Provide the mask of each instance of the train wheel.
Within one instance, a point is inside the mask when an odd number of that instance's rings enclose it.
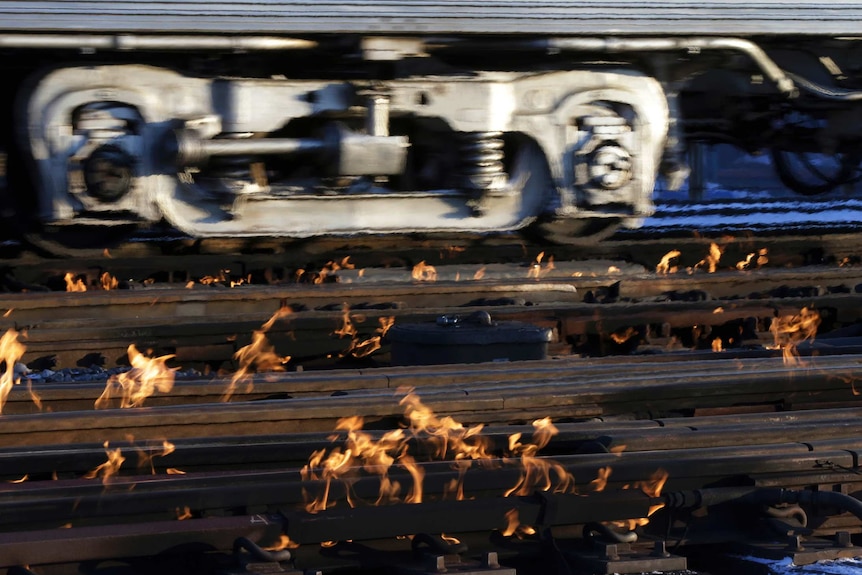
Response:
[[[797,193],[808,196],[826,193],[846,184],[859,180],[859,155],[842,153],[832,155],[804,152],[794,152],[773,148],[771,152],[774,169],[782,183],[788,188]]]

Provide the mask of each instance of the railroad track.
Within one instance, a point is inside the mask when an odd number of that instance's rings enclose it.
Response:
[[[655,555],[655,541],[674,541],[688,545],[745,542],[751,550],[771,551],[769,530],[792,527],[805,532],[805,544],[790,554],[798,562],[860,553],[847,536],[834,534],[858,530],[859,514],[851,497],[825,488],[829,485],[857,486],[862,408],[855,406],[795,411],[641,419],[596,419],[556,424],[556,435],[541,439],[537,423],[466,428],[448,424],[449,437],[441,436],[443,412],[428,415],[432,404],[509,423],[504,405],[485,401],[459,406],[449,397],[436,397],[432,388],[416,388],[412,393],[386,394],[389,400],[351,401],[351,429],[290,432],[290,425],[270,427],[252,417],[240,428],[216,421],[236,407],[260,407],[245,414],[271,413],[282,401],[199,407],[194,411],[217,426],[207,426],[182,418],[195,435],[173,440],[169,451],[164,437],[177,431],[171,407],[106,411],[88,419],[102,428],[89,437],[102,439],[119,421],[127,439],[82,442],[84,412],[42,414],[40,419],[11,415],[0,420],[6,446],[0,454],[7,477],[26,470],[26,481],[0,486],[0,564],[7,567],[25,564],[36,570],[48,563],[72,564],[111,558],[152,565],[157,557],[220,563],[237,569],[249,562],[286,563],[289,556],[257,552],[286,536],[299,547],[291,551],[290,566],[297,569],[372,568],[382,563],[422,569],[422,555],[438,557],[437,561],[470,561],[478,554],[495,553],[506,561],[541,561],[552,532],[566,561],[589,563],[596,572],[640,572],[650,557],[666,559],[658,568],[671,571],[686,566],[681,556]],[[355,424],[357,415],[374,422],[387,402],[393,419],[400,411],[405,427],[386,425],[367,433]],[[337,456],[357,450],[342,475],[326,475],[327,463],[308,463],[316,452]],[[750,519],[748,528],[728,534],[715,529],[729,509]],[[191,541],[208,551],[177,556],[177,544]],[[513,538],[506,517],[516,511],[523,536]],[[438,541],[442,532],[468,543],[470,550]],[[664,385],[646,385],[641,392],[675,395]],[[382,452],[360,457],[359,446],[378,445]],[[330,541],[337,541],[347,556],[333,560]],[[428,548],[414,549],[404,535],[428,541]],[[386,505],[374,505],[395,481],[403,490],[387,491]],[[403,439],[395,443],[385,430],[395,428]],[[421,485],[422,501],[407,498]],[[343,398],[331,397],[319,401],[337,406]],[[595,532],[585,545],[579,533]],[[247,551],[238,538],[254,540]],[[148,429],[143,420],[161,421]],[[381,453],[393,458],[381,464]]]
[[[4,432],[4,445],[25,444],[43,435],[49,443],[80,434],[80,440],[122,439],[125,432],[141,437],[146,429],[173,426],[172,437],[193,435],[197,429],[209,426],[239,436],[266,425],[266,432],[314,430],[328,431],[339,418],[349,417],[361,405],[376,411],[363,414],[391,423],[400,417],[400,409],[390,400],[399,389],[416,388],[430,404],[472,423],[535,419],[547,415],[559,418],[612,417],[651,417],[665,414],[690,415],[708,410],[756,410],[769,411],[855,404],[862,386],[853,379],[862,356],[842,355],[807,359],[804,364],[785,365],[782,359],[725,359],[661,361],[622,362],[617,358],[516,363],[505,366],[434,366],[422,370],[398,368],[256,375],[228,394],[230,379],[179,382],[167,393],[154,392],[140,403],[161,409],[157,414],[147,410],[111,409],[93,414],[93,410],[119,406],[119,397],[100,405],[98,401],[105,388],[104,383],[51,384],[38,386],[39,405],[22,385],[12,390],[4,407],[4,419],[17,418]],[[637,368],[633,375],[620,374],[622,366]],[[66,422],[52,432],[53,420]]]
[[[132,573],[246,573],[297,572],[498,573],[530,575],[552,569],[597,573],[675,572],[688,567],[729,574],[752,563],[739,557],[789,558],[798,564],[862,555],[862,506],[859,502],[862,442],[858,288],[862,275],[855,265],[824,264],[788,269],[775,262],[800,262],[796,253],[738,270],[676,256],[660,274],[651,266],[616,260],[545,260],[511,249],[511,261],[481,264],[437,245],[426,249],[436,277],[410,274],[412,258],[392,267],[320,267],[302,282],[289,261],[276,271],[269,256],[202,286],[192,273],[224,260],[190,257],[162,282],[126,282],[131,289],[69,293],[28,291],[2,298],[0,328],[25,345],[20,356],[3,356],[3,382],[21,376],[0,405],[0,567],[39,574],[74,572],[108,560]],[[521,321],[548,331],[547,357],[539,361],[398,366],[390,326],[424,326],[430,337],[447,323],[465,324],[491,316],[490,330]],[[42,263],[12,272],[28,282],[90,263]],[[64,383],[45,375],[90,361],[107,369]],[[126,396],[129,387],[144,385],[146,367],[156,370],[147,396]],[[132,359],[130,345],[171,359]],[[91,287],[107,266],[77,277]],[[225,287],[242,275],[270,280]],[[268,360],[246,358],[249,349],[269,353]],[[708,253],[709,241],[698,244],[698,259]]]
[[[102,246],[59,258],[18,245],[0,249],[3,276],[0,287],[5,290],[63,289],[63,275],[71,272],[93,288],[104,271],[133,287],[149,281],[182,283],[225,274],[225,282],[251,279],[256,284],[296,282],[299,269],[305,273],[302,281],[308,281],[331,261],[340,262],[347,258],[356,269],[386,269],[407,271],[421,261],[434,265],[448,264],[466,280],[483,266],[499,262],[530,264],[540,252],[559,261],[607,260],[616,265],[626,262],[652,269],[669,250],[680,250],[678,261],[681,270],[695,265],[709,253],[711,242],[721,245],[723,266],[730,267],[768,245],[772,268],[847,261],[860,262],[858,225],[852,220],[842,226],[817,219],[826,211],[835,211],[834,202],[824,206],[809,201],[807,209],[813,216],[804,222],[758,229],[756,223],[761,213],[786,213],[787,208],[749,206],[749,211],[740,210],[741,203],[719,209],[718,225],[692,233],[690,220],[704,214],[704,207],[658,207],[670,213],[669,217],[650,219],[642,230],[624,230],[600,243],[572,246],[545,244],[512,234],[482,237],[466,236],[387,236],[355,238],[323,238],[313,241],[263,240],[195,240],[179,238],[143,237],[138,241]],[[752,227],[721,227],[728,213],[739,220],[752,222]]]
[[[343,282],[320,285],[241,286],[233,289],[149,287],[140,289],[76,293],[25,293],[4,299],[0,329],[27,330],[25,362],[41,366],[113,366],[126,364],[129,343],[158,355],[175,354],[178,365],[221,367],[246,345],[274,313],[285,310],[267,330],[267,336],[280,355],[293,357],[290,368],[335,366],[357,358],[353,346],[376,337],[383,347],[374,357],[385,365],[389,348],[380,333],[382,324],[429,323],[441,316],[464,316],[486,309],[496,321],[522,321],[552,330],[552,355],[586,352],[591,355],[634,351],[709,348],[717,338],[723,349],[772,343],[775,336],[768,329],[776,316],[791,316],[806,307],[817,307],[823,335],[858,322],[857,286],[862,285],[862,268],[813,266],[803,268],[660,275],[637,267],[610,272],[574,262],[558,262],[552,267],[497,266],[487,271],[487,279],[454,281],[457,272],[440,265],[437,274],[450,274],[452,279],[417,283],[405,271],[371,270],[361,276],[355,269],[341,275]],[[835,344],[856,345],[854,340],[835,340]],[[525,278],[535,268],[537,277]]]

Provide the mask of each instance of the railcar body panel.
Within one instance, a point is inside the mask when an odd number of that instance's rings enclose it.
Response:
[[[0,28],[9,31],[60,31],[162,33],[167,32],[323,34],[335,33],[428,34],[522,34],[777,35],[857,35],[862,17],[862,0],[834,0],[830,2],[779,0],[714,0],[710,1],[674,0],[647,1],[631,0],[471,0],[341,0],[242,0],[227,2],[200,0],[139,2],[126,0],[55,1],[0,1]]]
[[[771,152],[782,181],[799,193],[820,193],[859,180],[862,145],[862,0],[809,1],[795,0],[452,0],[22,1],[0,0],[0,70],[10,87],[0,101],[0,146],[15,159],[11,189],[0,195],[0,213],[29,216],[41,226],[169,225],[193,236],[310,236],[423,232],[487,233],[528,229],[565,241],[621,225],[635,226],[652,211],[655,181],[677,190],[687,177],[686,152],[692,142],[727,142],[751,152]]]

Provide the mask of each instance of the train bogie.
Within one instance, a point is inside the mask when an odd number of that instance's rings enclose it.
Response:
[[[654,177],[662,156],[668,118],[666,101],[658,81],[631,71],[476,72],[470,75],[420,76],[371,81],[297,80],[282,78],[203,78],[139,64],[60,68],[42,77],[26,98],[28,145],[37,166],[42,219],[70,223],[81,217],[109,217],[156,221],[162,218],[192,236],[305,236],[369,232],[451,231],[482,232],[519,229],[542,214],[590,211],[605,217],[636,217],[651,214]]]

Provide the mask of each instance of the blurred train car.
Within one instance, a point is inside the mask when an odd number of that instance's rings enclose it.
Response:
[[[671,189],[687,178],[686,149],[693,142],[730,143],[750,153],[769,153],[782,183],[802,194],[818,194],[855,180],[862,155],[862,0],[336,0],[0,1],[0,67],[4,80],[0,124],[6,174],[0,205],[7,232],[70,228],[107,229],[165,225],[193,237],[289,237],[436,232],[480,234],[524,229],[556,241],[584,241],[639,222],[654,211],[653,192],[658,178]]]

